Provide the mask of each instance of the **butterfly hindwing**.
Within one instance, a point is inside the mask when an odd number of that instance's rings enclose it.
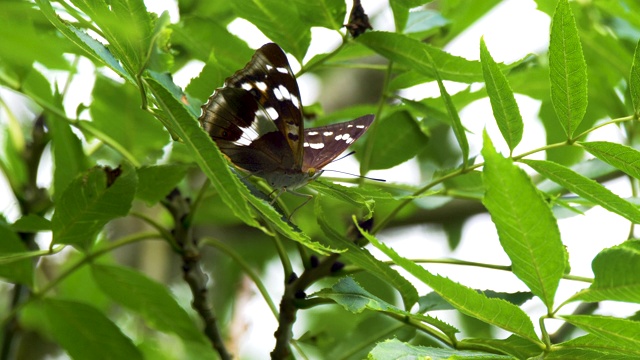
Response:
[[[309,129],[305,129],[304,152],[303,172],[309,169],[321,169],[342,153],[366,131],[374,119],[374,115],[367,115],[356,119],[345,122]]]

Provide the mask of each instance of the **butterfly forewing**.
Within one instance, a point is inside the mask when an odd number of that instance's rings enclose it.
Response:
[[[255,175],[261,176],[272,186],[282,191],[295,189],[305,185],[321,174],[321,169],[339,155],[365,132],[373,120],[373,116],[369,115],[347,122],[304,130],[302,119],[302,109],[298,87],[295,77],[290,68],[285,54],[277,44],[267,44],[260,48],[246,66],[227,79],[223,88],[217,89],[206,104],[202,106],[202,114],[199,119],[202,125],[225,155],[237,166]]]
[[[297,163],[301,167],[303,154],[302,143],[303,134],[302,119],[302,110],[299,89],[294,75],[290,68],[286,55],[278,45],[270,43],[258,49],[250,62],[242,69],[226,80],[225,86],[244,89],[253,95],[263,111],[275,124],[278,130],[283,133],[293,153]]]
[[[374,115],[367,115],[353,120],[309,129],[305,129],[304,145],[304,154],[303,171],[307,171],[310,169],[321,169],[342,153],[366,131],[374,119]]]

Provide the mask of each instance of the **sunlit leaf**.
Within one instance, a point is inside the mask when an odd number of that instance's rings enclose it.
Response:
[[[522,138],[523,128],[523,123],[518,106],[510,86],[506,78],[492,57],[487,48],[483,38],[481,38],[480,47],[480,55],[482,63],[485,82],[496,122],[511,152],[516,147]]]
[[[394,263],[400,266],[421,281],[430,287],[462,313],[516,334],[534,343],[540,343],[535,333],[532,322],[525,312],[515,305],[500,299],[490,299],[474,290],[441,276],[432,274],[414,262],[400,256],[392,249],[380,242],[376,238],[361,230],[362,234],[377,248],[391,258]]]
[[[520,160],[524,163],[528,165],[538,172],[572,192],[586,199],[626,218],[634,223],[640,223],[640,211],[636,206],[621,198],[602,185],[568,168],[550,161],[524,160]]]
[[[95,359],[99,360],[120,359],[142,360],[142,355],[129,338],[124,335],[119,328],[102,313],[93,307],[79,302],[44,298],[29,304],[27,311],[31,312],[30,316],[38,319],[39,327],[51,337],[75,359]]]
[[[497,229],[501,245],[511,260],[513,272],[530,288],[533,293],[542,299],[549,311],[552,311],[555,294],[560,280],[564,273],[567,255],[561,240],[557,222],[545,200],[524,171],[513,164],[512,160],[503,158],[496,151],[485,131],[484,146],[482,152],[485,162],[483,177],[486,192],[483,202],[489,211]]]
[[[131,206],[137,182],[137,177],[135,171],[131,165],[124,163],[121,167],[114,169],[95,167],[83,173],[70,184],[61,196],[52,219],[53,243],[58,244],[69,244],[87,250],[93,243],[95,235],[103,228],[106,223],[115,218],[127,215]]]
[[[575,20],[571,11],[568,0],[559,0],[552,20],[549,50],[549,61],[551,88],[551,99],[557,116],[567,136],[571,138],[578,126],[582,122],[587,106],[587,76],[586,65]]]
[[[640,303],[640,240],[630,240],[619,245],[604,250],[597,255],[592,262],[592,266],[595,277],[592,285],[587,289],[575,295],[572,299],[577,300],[594,302],[608,300],[625,301],[629,302]]]

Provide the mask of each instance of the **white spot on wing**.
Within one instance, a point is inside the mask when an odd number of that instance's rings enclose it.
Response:
[[[256,82],[255,85],[255,87],[259,89],[259,90],[263,92],[266,91],[267,87],[267,84],[263,82]]]
[[[290,98],[293,104],[296,108],[300,109],[300,103],[299,99],[295,96],[290,96]]]
[[[277,71],[284,74],[288,74],[289,72],[287,68],[283,67],[276,67],[276,71]]]
[[[346,126],[349,128],[353,127],[353,124],[350,124]]]
[[[333,132],[331,131],[327,131],[323,132],[324,137],[325,136],[329,136],[333,135]]]
[[[357,128],[361,129],[365,128],[365,125],[356,125]],[[349,126],[351,126],[350,124]]]
[[[309,147],[309,143],[308,142],[304,142],[303,145],[305,147]]]
[[[241,86],[241,88],[247,91],[251,90],[253,87],[252,88],[251,84],[247,83],[242,83]]]
[[[340,134],[341,135],[337,135],[334,139],[337,141],[342,140],[342,135]]]
[[[278,101],[283,101],[284,99],[284,97],[280,90],[278,88],[274,88],[273,91],[274,95]]]
[[[269,64],[265,64],[266,69],[269,70],[273,69],[273,66]]]
[[[306,134],[312,136],[318,135],[318,132],[316,131],[310,131]]]
[[[271,119],[276,120],[279,118],[279,114],[276,109],[272,107],[267,107],[269,108],[265,108],[265,110],[267,113],[271,118]]]
[[[313,149],[321,149],[325,147],[324,143],[312,143],[308,145]]]
[[[291,95],[287,88],[285,86],[281,85],[279,85],[276,89],[280,91],[284,99],[291,99]],[[275,94],[275,90],[274,88],[274,92]]]

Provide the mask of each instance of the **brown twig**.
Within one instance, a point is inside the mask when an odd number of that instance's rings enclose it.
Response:
[[[208,276],[205,274],[200,265],[200,253],[190,225],[186,220],[190,212],[190,200],[183,198],[177,189],[166,197],[168,198],[162,203],[169,211],[174,219],[175,227],[173,231],[173,235],[180,248],[181,248],[183,277],[189,286],[193,296],[192,306],[200,316],[204,323],[204,333],[210,341],[222,360],[228,360],[233,358],[227,350],[218,326],[216,317],[213,310],[211,298],[207,288]]]
[[[339,254],[332,254],[318,263],[316,267],[309,268],[298,278],[294,272],[289,276],[280,305],[279,322],[279,326],[275,333],[276,345],[271,354],[271,359],[288,359],[292,358],[291,350],[289,345],[293,336],[292,327],[296,320],[296,314],[299,307],[295,304],[306,297],[305,290],[312,284],[318,280],[325,277],[342,268],[342,263],[338,262]]]
[[[19,189],[12,189],[12,190],[18,201],[22,215],[33,214],[44,215],[52,205],[47,189],[38,188],[36,179],[37,179],[38,168],[42,154],[49,140],[49,136],[46,131],[43,114],[36,119],[32,132],[32,141],[28,143],[23,152],[22,157],[26,165],[27,173],[27,182]],[[0,359],[6,359],[13,358],[13,353],[19,338],[20,327],[15,316],[7,320],[2,331],[2,337],[0,345]],[[15,284],[12,291],[11,308],[16,308],[30,296],[30,289],[24,285],[20,284]],[[38,250],[38,246],[35,242],[35,233],[19,233],[20,238],[29,250]]]

